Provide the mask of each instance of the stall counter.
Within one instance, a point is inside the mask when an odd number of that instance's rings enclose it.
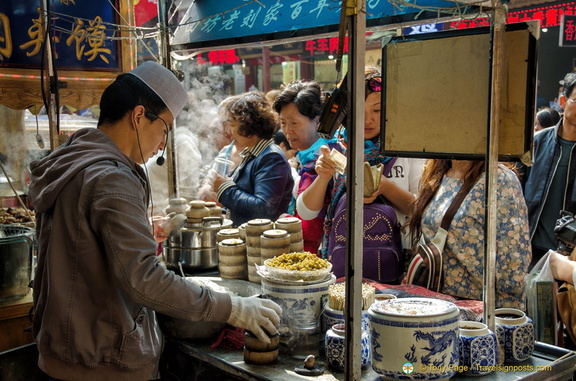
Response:
[[[332,380],[345,380],[344,372],[332,372],[326,368],[323,375],[315,377],[303,377],[294,372],[295,367],[303,364],[303,360],[295,359],[285,355],[280,355],[276,364],[259,366],[246,364],[243,358],[243,350],[212,349],[209,343],[183,340],[167,339],[162,363],[164,373],[174,377],[167,380],[192,380],[195,374],[201,378],[203,373],[207,376],[221,376],[213,379],[226,380],[233,380],[237,379],[261,381],[291,381],[297,379],[305,379],[321,381]],[[504,364],[499,371],[477,378],[487,381],[497,381],[520,380],[532,381],[541,380],[567,380],[574,379],[576,367],[576,352],[536,341],[535,351],[531,358],[521,363],[509,364]],[[375,381],[380,380],[380,376],[369,367],[362,372],[362,380],[369,381]],[[450,380],[471,380],[470,377],[457,375]],[[322,365],[326,364],[324,358],[320,357],[316,362]]]
[[[0,352],[25,345],[33,342],[33,338],[30,330],[28,330],[32,324],[29,317],[30,311],[32,307],[32,293],[31,291],[23,298],[6,302],[0,303]]]

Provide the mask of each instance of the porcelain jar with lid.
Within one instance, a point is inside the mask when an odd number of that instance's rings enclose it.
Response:
[[[491,373],[498,362],[498,343],[495,334],[483,323],[472,321],[460,321],[459,326],[460,331],[459,340],[459,346],[460,360],[458,369],[460,373],[467,375],[483,375]]]
[[[496,333],[500,344],[503,348],[505,361],[514,362],[519,362],[528,359],[532,354],[534,350],[535,338],[535,331],[533,322],[523,311],[512,308],[497,308],[495,312]]]
[[[327,330],[325,338],[325,353],[328,366],[333,369],[341,371],[344,370],[345,364],[345,324],[334,324],[330,329]],[[368,331],[362,330],[361,339],[361,367],[364,368],[370,363],[370,336]]]
[[[437,380],[450,378],[456,374],[459,361],[458,334],[459,311],[455,304],[447,301],[429,298],[401,298],[377,302],[373,303],[369,310],[371,330],[372,360],[372,369],[383,377],[388,379]]]

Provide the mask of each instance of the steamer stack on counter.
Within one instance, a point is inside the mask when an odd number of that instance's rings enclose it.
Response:
[[[286,230],[290,237],[290,248],[289,252],[301,252],[304,250],[304,246],[302,228],[301,222],[298,218],[294,217],[285,217],[277,220],[275,224],[276,229]]]
[[[248,268],[248,280],[256,283],[260,283],[260,278],[256,271],[256,265],[262,265],[261,254],[261,241],[260,237],[264,231],[272,229],[274,225],[272,221],[268,219],[254,219],[247,222],[245,229],[246,233],[247,256]]]
[[[221,277],[248,280],[255,283],[261,283],[261,278],[258,274],[256,265],[260,266],[267,259],[287,253],[303,250],[302,228],[300,220],[294,217],[280,218],[275,223],[268,219],[253,219],[241,225],[236,229],[223,229],[218,232],[217,236],[220,259],[219,260],[219,269]],[[241,272],[241,267],[245,262],[245,269]],[[243,257],[243,260],[238,257]]]

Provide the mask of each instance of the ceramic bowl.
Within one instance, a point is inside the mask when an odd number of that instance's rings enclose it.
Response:
[[[456,374],[459,360],[458,337],[459,310],[453,303],[442,300],[427,298],[399,298],[390,300],[373,303],[369,310],[371,333],[372,357],[372,369],[383,377],[389,379],[436,380],[447,379]]]
[[[495,310],[496,333],[499,341],[503,346],[505,361],[514,362],[520,362],[529,358],[532,354],[534,350],[535,336],[535,331],[533,322],[523,311],[511,308],[500,308]]]
[[[483,375],[491,373],[494,368],[497,364],[498,356],[498,345],[496,336],[492,331],[488,329],[487,325],[479,322],[469,321],[460,321],[459,326],[460,331],[459,342],[459,346],[460,360],[458,370],[461,373],[467,375]]]

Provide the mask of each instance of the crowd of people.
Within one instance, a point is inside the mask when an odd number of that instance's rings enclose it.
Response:
[[[33,333],[38,344],[40,367],[54,379],[80,378],[157,379],[162,341],[154,311],[181,319],[222,321],[252,331],[264,342],[277,332],[281,308],[270,300],[223,295],[183,280],[161,264],[150,220],[149,204],[154,188],[167,179],[148,181],[158,153],[166,148],[169,132],[188,99],[182,85],[170,71],[149,61],[120,76],[103,92],[97,129],[78,130],[64,145],[31,166],[30,197],[36,209],[38,240],[38,267],[34,282],[34,314]],[[220,203],[236,227],[254,218],[277,219],[290,213],[302,221],[305,249],[335,263],[343,263],[342,251],[335,250],[330,238],[346,194],[346,172],[336,155],[346,155],[349,130],[358,126],[341,125],[331,139],[319,137],[318,128],[326,97],[320,84],[309,79],[288,84],[274,94],[251,91],[228,97],[218,107],[218,119],[230,139],[217,156],[230,162],[227,173],[208,172],[205,178],[189,181],[191,196]],[[371,194],[364,194],[365,209],[393,211],[386,221],[365,221],[365,229],[379,229],[374,236],[399,235],[385,244],[399,248],[364,256],[364,277],[388,283],[402,283],[408,256],[418,241],[431,241],[438,230],[443,216],[465,181],[473,184],[449,226],[442,257],[443,277],[442,293],[461,299],[482,300],[486,177],[484,161],[395,158],[382,155],[380,137],[382,77],[378,67],[365,68],[364,161],[382,172]],[[496,307],[526,308],[525,277],[531,266],[547,251],[558,249],[553,230],[561,210],[576,212],[576,171],[574,147],[576,140],[576,74],[567,74],[559,101],[564,113],[558,118],[548,109],[539,124],[544,128],[535,134],[533,164],[520,176],[511,165],[500,163],[498,170]],[[551,266],[557,278],[573,282],[576,266],[556,254],[551,257]],[[205,173],[193,165],[200,153],[187,152],[179,159],[196,173]],[[392,254],[396,270],[392,275],[387,267]],[[188,135],[175,128],[176,140],[186,139]],[[342,267],[334,266],[338,276],[346,275]]]

